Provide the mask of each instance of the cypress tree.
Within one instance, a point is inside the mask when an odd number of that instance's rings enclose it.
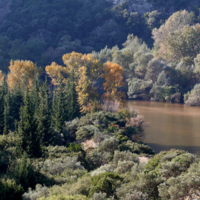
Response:
[[[41,149],[39,137],[36,132],[37,128],[36,121],[34,117],[34,113],[31,104],[30,96],[29,95],[28,90],[26,90],[24,100],[24,106],[21,110],[20,120],[18,130],[19,135],[20,139],[18,146],[18,150],[21,155],[24,151],[25,152],[31,157],[39,157],[41,154]]]
[[[63,86],[61,81],[60,79],[57,90],[54,94],[53,100],[52,111],[52,122],[53,126],[57,131],[61,132],[64,126],[64,104],[65,106],[64,97]]]
[[[81,113],[80,112],[80,107],[78,101],[78,95],[76,91],[76,88],[74,78],[74,72],[72,72],[71,81],[71,85],[70,89],[71,88],[70,92],[69,96],[70,94],[69,101],[69,120],[71,120],[77,117],[80,117]]]
[[[2,90],[0,93],[0,134],[3,134],[4,122],[4,98]]]
[[[4,98],[4,125],[3,134],[6,135],[7,135],[9,131],[10,121],[10,112],[9,114],[10,108],[10,102],[9,93],[5,95]]]
[[[38,113],[39,101],[39,86],[40,82],[39,79],[39,75],[37,72],[34,78],[33,91],[32,89],[31,95],[31,99],[34,112],[36,117],[37,117]]]
[[[70,117],[69,115],[71,100],[71,89],[69,80],[67,80],[67,81],[64,92],[64,102],[65,100],[64,105],[65,103],[64,108],[64,121],[69,121]]]
[[[98,112],[96,100],[96,97],[94,101],[93,113]]]
[[[6,77],[4,76],[3,82],[1,87],[0,94],[0,134],[3,134],[4,126],[4,110],[5,104],[4,106],[5,102],[4,104],[5,100],[4,102],[5,99],[5,95],[8,93],[8,86],[6,81]]]
[[[10,109],[11,125],[11,129],[14,129],[15,127],[15,123],[19,121],[20,117],[20,108],[23,104],[23,95],[22,93],[19,84],[18,86],[16,85],[12,91],[11,94],[11,101],[10,99],[11,103]]]
[[[46,146],[54,144],[55,136],[53,133],[53,131],[51,125],[50,104],[50,98],[48,90],[47,80],[46,80],[41,90],[40,91],[40,102],[38,111],[37,124],[37,132],[40,137],[40,141],[42,146]]]

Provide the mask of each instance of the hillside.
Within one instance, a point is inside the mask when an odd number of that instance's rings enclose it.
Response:
[[[91,0],[84,1],[76,0],[72,1],[68,0],[28,0],[24,1],[20,0],[6,1],[1,0],[0,5],[2,11],[0,17],[1,22],[0,35],[0,48],[2,52],[0,62],[2,71],[7,71],[10,59],[27,59],[37,63],[38,65],[43,66],[50,64],[53,60],[62,63],[61,58],[63,54],[73,51],[84,53],[92,52],[93,50],[98,51],[106,46],[111,47],[117,45],[121,48],[121,44],[125,41],[128,34],[133,34],[142,39],[152,48],[153,42],[151,35],[152,28],[157,28],[174,12],[181,9],[193,10],[199,5],[199,1],[190,1],[186,0],[178,1],[169,1],[166,5],[166,2],[161,0],[143,0],[113,1],[101,0],[103,1]],[[198,13],[196,8],[196,15]]]

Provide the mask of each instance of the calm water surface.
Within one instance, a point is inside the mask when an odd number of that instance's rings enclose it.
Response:
[[[144,142],[153,148],[157,152],[164,150],[169,150],[173,148],[186,150],[192,153],[200,154],[200,107],[190,107],[180,104],[174,104],[157,102],[139,101],[128,101],[128,107],[136,110],[145,117],[145,122],[149,122],[149,126],[145,128],[145,133],[146,137]]]

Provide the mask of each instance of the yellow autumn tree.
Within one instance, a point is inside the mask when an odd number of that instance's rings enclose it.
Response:
[[[66,66],[67,69],[69,74],[74,70],[76,80],[79,79],[79,74],[80,76],[81,71],[79,71],[80,68],[84,66],[87,70],[87,75],[91,80],[91,81],[99,77],[99,73],[101,72],[102,68],[102,63],[101,63],[91,54],[83,54],[75,52],[74,52],[67,54],[63,55],[63,61]]]
[[[66,66],[62,66],[55,63],[53,63],[45,68],[46,72],[52,80],[52,82],[55,86],[58,82],[58,81],[60,77],[64,84],[66,82],[66,78],[69,77],[73,70],[76,84],[76,88],[78,95],[79,102],[82,108],[83,113],[84,112],[86,111],[88,106],[97,96],[97,92],[96,92],[94,87],[93,86],[96,80],[96,79],[100,77],[100,74],[103,68],[103,64],[96,59],[92,54],[83,54],[75,52],[73,52],[68,54],[64,54],[62,58],[65,65]]]
[[[59,81],[60,78],[63,82],[64,83],[66,83],[68,71],[66,67],[59,65],[54,62],[52,64],[45,67],[45,70],[46,72],[52,80],[52,84],[57,85]]]
[[[82,66],[84,67],[79,68],[79,70],[78,70],[80,74],[80,75],[76,88],[78,95],[78,99],[82,109],[81,112],[85,112],[86,110],[87,104],[89,101],[89,90],[88,90],[91,83],[86,73],[87,73],[87,71],[86,67]]]
[[[123,93],[118,91],[118,88],[122,86],[123,86],[123,74],[122,67],[116,63],[112,63],[108,61],[107,61],[103,69],[104,73],[103,72],[103,76],[105,80],[105,81],[103,84],[104,90],[106,91],[103,97],[110,100],[121,100],[124,94]]]
[[[31,89],[33,85],[33,81],[36,74],[35,72],[38,72],[40,76],[42,72],[42,69],[37,67],[33,62],[26,60],[17,60],[15,61],[11,60],[9,68],[10,71],[7,76],[7,80],[9,88],[13,89],[16,86],[14,85],[18,85],[22,86],[24,81],[25,76],[28,82],[28,86],[30,90]]]

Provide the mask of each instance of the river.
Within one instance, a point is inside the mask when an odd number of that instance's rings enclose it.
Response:
[[[182,149],[188,151],[192,153],[200,154],[200,107],[191,107],[181,104],[174,104],[158,102],[144,101],[128,101],[128,107],[131,109],[137,110],[140,114],[144,116],[145,120],[149,125],[145,129],[145,138],[144,142],[154,149],[157,153],[164,150],[177,149]]]

